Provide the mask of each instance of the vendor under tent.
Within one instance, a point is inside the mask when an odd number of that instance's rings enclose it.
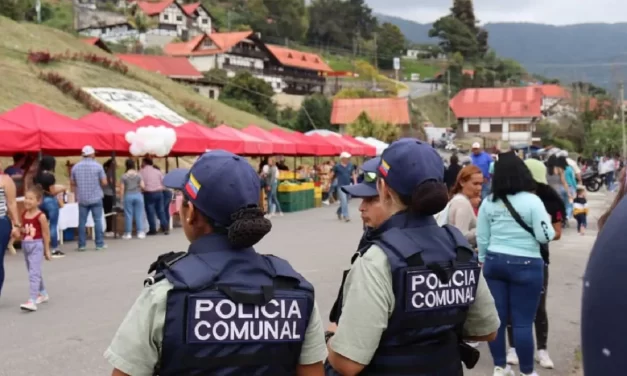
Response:
[[[294,143],[286,140],[277,135],[270,132],[259,127],[254,125],[251,125],[241,130],[245,133],[254,136],[272,143],[273,147],[273,154],[280,155],[297,155],[297,145]]]
[[[0,118],[0,146],[0,156],[11,156],[16,153],[26,153],[31,152],[35,153],[41,150],[39,133],[35,128],[28,127]]]
[[[310,143],[309,144],[309,140],[304,140],[298,135],[303,135],[296,132],[292,132],[288,131],[278,128],[273,128],[270,132],[275,135],[289,142],[293,143],[296,147],[296,153],[299,155],[305,155],[316,156],[316,146]]]
[[[112,134],[108,134],[103,126],[96,127],[58,113],[38,105],[30,103],[26,103],[1,114],[0,118],[20,125],[25,128],[32,129],[32,137],[39,137],[39,151],[52,155],[79,155],[84,145],[91,145],[98,154],[108,153],[114,150]]]
[[[196,130],[189,127],[178,126],[174,126],[166,121],[149,116],[147,116],[140,119],[134,123],[138,126],[164,126],[174,129],[176,133],[176,142],[170,152],[170,156],[194,155],[203,153],[208,149],[207,145],[208,141],[200,136]]]
[[[221,125],[211,130],[224,135],[242,140],[245,146],[245,151],[241,154],[250,155],[273,155],[273,144],[270,142],[243,132],[225,125]]]
[[[356,140],[363,142],[372,146],[376,148],[376,155],[379,157],[388,146],[388,144],[372,137],[365,138],[363,137],[356,137]]]
[[[78,119],[84,123],[89,124],[95,127],[104,127],[107,131],[113,135],[113,151],[120,155],[129,155],[129,144],[126,139],[127,132],[136,130],[138,126],[137,125],[104,112],[95,112]]]

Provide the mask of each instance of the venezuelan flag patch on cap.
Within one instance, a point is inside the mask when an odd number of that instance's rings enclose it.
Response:
[[[185,189],[186,191],[192,199],[196,199],[198,192],[201,187],[200,183],[198,182],[194,176],[190,173],[189,179],[186,185],[185,184]]]
[[[386,177],[388,174],[390,166],[388,164],[385,160],[381,160],[381,163],[378,169],[382,176]]]

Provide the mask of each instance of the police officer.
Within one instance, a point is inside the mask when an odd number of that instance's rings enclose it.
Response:
[[[258,254],[253,247],[271,230],[271,223],[258,206],[260,195],[260,183],[257,175],[246,159],[222,150],[204,153],[189,170],[176,169],[164,177],[164,186],[182,191],[184,198],[180,214],[185,235],[191,243],[187,252],[162,255],[151,267],[155,272],[126,317],[104,356],[114,368],[113,376],[258,375],[296,375],[319,376],[324,374],[322,362],[326,357],[323,329],[312,286],[284,260],[277,257]]]
[[[462,374],[462,359],[470,368],[478,359],[478,352],[464,344],[463,340],[486,341],[494,339],[500,323],[493,299],[482,275],[475,253],[461,233],[453,227],[437,225],[433,215],[444,209],[449,198],[443,182],[443,162],[432,146],[415,139],[402,139],[393,143],[384,151],[377,169],[376,186],[383,209],[387,214],[388,219],[377,228],[376,235],[368,239],[369,246],[362,249],[354,260],[342,289],[343,297],[341,314],[337,327],[328,334],[329,355],[326,375],[420,375],[457,376]]]
[[[366,246],[370,235],[385,218],[385,213],[382,209],[380,203],[378,193],[376,189],[376,170],[380,162],[380,158],[376,157],[365,162],[360,169],[360,173],[357,178],[358,184],[345,186],[341,187],[342,190],[353,197],[362,199],[359,209],[362,219],[364,227],[364,232],[358,246],[357,251]],[[341,311],[342,289],[340,288],[338,295],[329,315],[329,319],[332,324],[337,324]],[[344,281],[348,273],[348,270],[344,271],[342,280]]]

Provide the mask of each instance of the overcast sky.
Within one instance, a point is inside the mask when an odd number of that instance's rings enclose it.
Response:
[[[482,23],[489,22],[529,22],[562,25],[595,22],[605,22],[610,23],[627,21],[627,2],[618,0],[475,0],[474,4],[476,16]],[[391,15],[422,23],[432,22],[447,13],[453,1],[449,0],[365,0],[376,12]]]

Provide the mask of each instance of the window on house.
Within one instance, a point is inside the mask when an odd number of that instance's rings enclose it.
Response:
[[[217,99],[215,97],[215,91],[210,89],[209,92],[209,98],[213,99]]]
[[[493,133],[502,133],[502,124],[490,124],[490,132]]]
[[[509,129],[510,132],[529,132],[530,128],[529,124],[510,124]]]
[[[165,21],[169,20],[169,15],[167,14],[163,14],[163,20]]]
[[[230,65],[230,60],[229,58],[225,58],[224,61],[224,63],[222,64],[226,65]]]
[[[471,133],[480,133],[480,125],[478,124],[468,124],[468,132]]]
[[[201,23],[204,24],[208,24],[208,19],[203,18],[202,20],[201,18]]]
[[[176,15],[176,19],[177,21],[181,21],[183,20],[183,16],[179,15],[177,17]]]

